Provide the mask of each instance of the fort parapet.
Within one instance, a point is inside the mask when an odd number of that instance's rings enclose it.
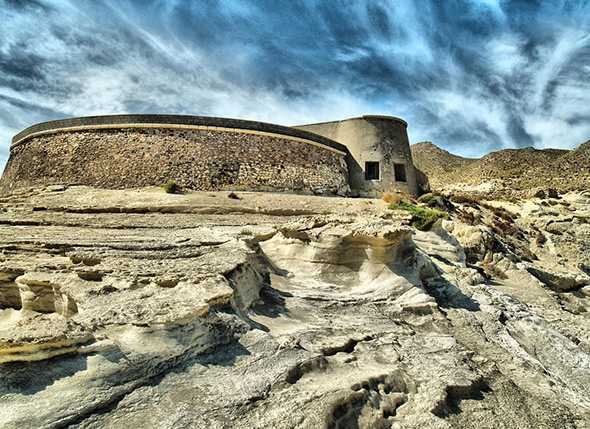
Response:
[[[224,118],[168,115],[115,115],[67,119],[37,124],[16,135],[13,140],[10,157],[0,185],[5,193],[19,188],[59,183],[74,183],[110,188],[124,188],[157,185],[173,178],[181,187],[197,190],[239,189],[260,190],[285,190],[321,193],[342,193],[347,191],[346,147],[319,135],[273,124]]]

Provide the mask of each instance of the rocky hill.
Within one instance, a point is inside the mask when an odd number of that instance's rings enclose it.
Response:
[[[431,186],[435,189],[461,189],[492,194],[507,194],[525,196],[530,196],[540,189],[554,188],[561,192],[590,189],[590,141],[572,150],[545,149],[541,150],[532,148],[510,149],[493,152],[479,159],[463,158],[449,153],[430,143],[419,143],[412,146],[412,153],[415,165],[428,176]]]
[[[180,195],[164,193],[161,189],[113,190],[54,186],[0,199],[0,426],[4,429],[51,428],[419,428],[588,428],[590,421],[590,195],[571,192],[559,199],[531,199],[510,203],[500,201],[481,203],[463,196],[444,203],[449,212],[428,231],[414,230],[409,211],[388,208],[385,201],[261,193],[194,192]]]

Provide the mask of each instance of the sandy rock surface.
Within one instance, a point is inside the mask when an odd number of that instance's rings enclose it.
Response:
[[[225,192],[170,195],[159,189],[112,191],[75,186],[36,190],[0,199],[0,428],[322,428],[590,428],[590,198],[578,192],[555,198],[459,203],[446,219],[425,233],[411,228],[404,213],[388,210],[384,201],[245,192],[233,199]]]

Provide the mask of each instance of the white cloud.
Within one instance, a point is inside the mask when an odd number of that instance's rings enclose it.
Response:
[[[172,20],[174,8],[183,2],[159,2],[140,12],[129,2],[110,1],[110,8],[90,2],[52,0],[59,13],[40,19],[38,15],[0,10],[0,55],[8,56],[15,49],[29,58],[38,57],[43,80],[11,75],[16,82],[0,83],[0,94],[20,102],[0,104],[0,147],[6,155],[9,138],[21,128],[54,115],[73,116],[144,111],[237,117],[286,124],[315,122],[373,113],[400,115],[408,120],[410,133],[422,139],[440,135],[438,144],[450,146],[460,143],[444,138],[470,129],[479,141],[465,141],[464,154],[481,154],[489,149],[524,145],[511,134],[509,122],[516,117],[540,147],[572,146],[590,138],[587,122],[571,120],[590,115],[590,55],[590,36],[584,31],[590,11],[578,9],[579,19],[548,19],[549,13],[556,14],[555,5],[538,24],[540,38],[509,26],[508,2],[493,0],[473,0],[465,5],[466,13],[491,34],[482,37],[477,29],[452,28],[458,37],[438,21],[441,4],[405,1],[381,3],[392,37],[383,37],[383,29],[374,27],[364,2],[355,2],[349,11],[351,22],[338,22],[344,33],[347,25],[364,37],[348,43],[334,40],[341,36],[319,26],[318,9],[308,9],[314,35],[301,45],[299,39],[307,34],[289,34],[282,20],[265,26],[256,20],[261,12],[259,3],[223,3],[218,13],[231,24],[226,28],[215,28],[214,42],[204,43],[200,31],[193,37],[186,27],[177,27]],[[307,17],[303,14],[289,18],[299,25]],[[234,35],[231,26],[248,23]],[[310,0],[301,4],[303,8],[318,5]],[[371,74],[373,67],[384,66],[380,73]],[[529,55],[531,46],[536,46],[535,56]],[[362,93],[369,86],[371,96]]]
[[[588,140],[590,136],[590,124],[571,125],[564,120],[556,118],[549,120],[543,115],[530,115],[525,118],[525,126],[528,132],[533,135],[538,143],[537,147],[544,148],[551,148],[572,149],[572,141],[576,142],[580,144]]]
[[[503,75],[509,75],[515,71],[526,65],[526,59],[522,53],[521,46],[525,43],[519,36],[509,33],[505,33],[500,36],[492,39],[486,44],[486,49],[485,54],[487,58],[488,62],[495,71]]]
[[[542,105],[549,84],[554,80],[559,79],[560,74],[580,49],[587,45],[590,41],[590,34],[579,30],[569,29],[564,29],[556,43],[539,48],[539,60],[533,64],[530,70],[530,75],[533,79],[534,87],[532,102],[537,106]]]

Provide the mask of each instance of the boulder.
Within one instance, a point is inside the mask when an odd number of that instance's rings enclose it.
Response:
[[[528,263],[523,264],[527,271],[553,290],[559,292],[565,292],[577,289],[590,283],[588,276],[581,274],[577,274],[570,272],[561,271]]]

